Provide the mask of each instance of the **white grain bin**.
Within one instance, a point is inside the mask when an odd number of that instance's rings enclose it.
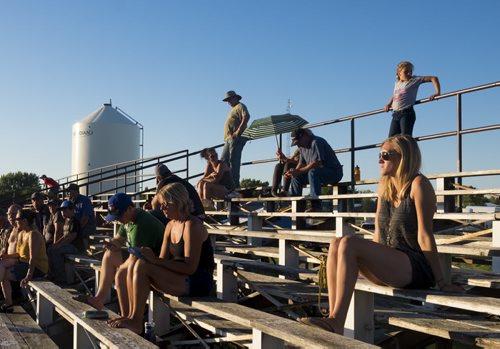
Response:
[[[108,166],[139,159],[140,158],[141,136],[142,126],[134,120],[112,107],[111,103],[107,103],[72,126],[72,174],[82,178],[89,174],[101,173],[115,167]],[[134,183],[136,173],[134,172],[119,180],[104,180],[100,183],[90,185],[87,192],[82,186],[81,193],[92,195],[126,183]],[[134,186],[127,186],[115,191],[132,192],[138,189]],[[102,179],[115,173],[102,174]],[[82,180],[78,184],[85,184],[87,180]]]

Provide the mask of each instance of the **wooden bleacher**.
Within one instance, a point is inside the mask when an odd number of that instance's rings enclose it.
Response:
[[[209,226],[209,232],[214,240],[224,240],[217,243],[221,251],[239,256],[223,255],[218,256],[217,285],[217,295],[240,314],[240,305],[246,311],[251,308],[235,303],[239,300],[234,291],[243,289],[265,297],[272,305],[267,309],[293,319],[305,313],[299,306],[314,307],[317,300],[316,274],[304,268],[317,265],[316,259],[325,252],[310,252],[315,258],[302,255],[293,247],[301,241],[326,245],[332,238],[354,233],[359,230],[354,225],[362,219],[374,218],[374,212],[349,212],[345,203],[350,200],[375,197],[374,193],[352,194],[337,193],[320,197],[333,203],[333,210],[329,212],[303,212],[307,198],[237,198],[218,203],[218,207],[226,205],[228,210],[206,212],[215,217],[227,216],[234,217],[230,225],[219,224],[217,218]],[[383,317],[387,324],[465,343],[485,346],[498,345],[498,323],[487,316],[498,316],[499,302],[493,297],[482,296],[452,295],[432,290],[409,292],[387,288],[375,288],[366,281],[360,280],[357,285],[353,304],[361,301],[368,313],[358,314],[351,312],[346,327],[345,335],[368,342],[373,342],[373,320],[381,318],[379,311],[375,311],[374,299],[379,297],[397,299],[402,304],[417,307],[404,302],[417,301],[425,303],[419,313],[403,312],[395,308],[393,313],[387,311]],[[183,319],[215,334],[209,343],[232,341],[255,347],[256,343],[282,344],[282,339],[290,339],[290,325],[285,326],[276,333],[268,333],[276,329],[265,327],[256,338],[256,323],[246,327],[242,319],[235,319],[227,314],[213,312],[221,310],[221,301],[176,299],[169,297],[172,308]],[[451,258],[457,256],[492,260],[500,256],[500,247],[495,247],[490,237],[482,237],[446,244],[438,243],[453,238],[457,235],[441,235],[436,237],[443,265],[449,266],[449,278],[469,288],[498,289],[499,274],[451,268]],[[292,229],[283,229],[273,224],[263,224],[267,219],[286,217],[293,220],[309,218],[323,218],[335,221],[336,230],[304,230],[292,225]],[[497,222],[500,218],[498,213],[449,212],[443,210],[435,215],[436,221],[459,221],[463,223],[480,224],[486,221]],[[499,189],[436,190],[436,194],[444,198],[454,198],[459,195],[497,194]],[[291,212],[277,212],[265,210],[268,202],[290,204]],[[158,316],[154,310],[158,308],[158,300],[150,299],[150,315],[152,319]],[[465,309],[476,314],[476,318],[465,321],[461,312]],[[444,317],[437,317],[432,307],[447,307]],[[245,203],[262,204],[263,210],[245,209]],[[94,237],[96,242],[109,239],[109,234]],[[231,244],[232,237],[242,239],[241,245]],[[276,241],[273,246],[262,246],[262,241]],[[477,332],[466,331],[467,326],[477,326]],[[269,264],[264,261],[276,260],[280,265]],[[326,299],[326,295],[323,291],[321,299],[323,306]],[[483,175],[478,171],[464,175]],[[316,334],[324,331],[309,328]],[[281,321],[294,321],[280,316]],[[377,182],[366,180],[365,184],[373,184]],[[437,174],[435,178],[438,183],[441,177]],[[266,318],[271,319],[273,315],[267,313]],[[494,222],[493,233],[498,230]],[[238,226],[233,224],[240,221],[244,222]],[[106,234],[112,230],[108,226]]]
[[[41,348],[54,349],[59,347],[54,342],[20,305],[15,305],[12,313],[0,313],[0,348],[14,348],[37,349]]]
[[[209,234],[226,238],[219,249],[241,257],[245,255],[254,259],[276,259],[280,264],[293,268],[302,263],[314,263],[314,259],[298,257],[299,253],[291,248],[291,244],[300,241],[316,242],[326,244],[334,237],[353,233],[352,222],[358,219],[375,218],[375,213],[345,212],[340,211],[326,212],[300,212],[306,207],[293,204],[308,199],[302,198],[239,198],[227,200],[228,211],[222,212],[213,212],[214,214],[248,218],[240,229],[235,229],[231,226],[217,225],[209,225]],[[455,256],[474,258],[490,258],[491,263],[500,256],[500,246],[495,245],[492,238],[472,239],[465,236],[465,240],[454,243],[438,244],[442,241],[457,238],[456,236],[437,236],[438,248],[444,266],[449,268],[448,277],[459,283],[469,287],[481,287],[489,289],[496,289],[500,275],[495,273],[475,272],[451,267],[451,258]],[[472,312],[481,312],[497,315],[500,305],[494,298],[468,297],[464,295],[420,298],[404,294],[404,298],[445,305],[449,306],[448,302],[460,310],[467,309]],[[293,219],[311,217],[318,217],[334,219],[339,229],[327,232],[321,231],[290,230],[277,228],[264,227],[263,220],[270,217],[287,217]],[[498,234],[499,213],[490,213],[448,212],[442,210],[433,217],[437,220],[482,223],[488,221],[493,221],[493,231]],[[468,343],[497,344],[497,323],[493,322],[483,326],[479,334],[465,335],[460,341]],[[450,332],[437,331],[438,328],[445,329],[444,324],[452,320],[444,319],[427,323],[436,323],[436,333],[427,330],[422,324],[423,318],[407,316],[404,321],[400,317],[397,321],[399,327],[411,329],[419,327],[415,324],[418,320],[422,332],[438,334],[443,338],[450,338]],[[498,194],[500,189],[461,189],[459,190],[437,190],[438,199],[445,197],[453,198],[459,195],[473,195]],[[377,195],[370,193],[361,194],[341,194],[320,196],[322,200],[348,200],[364,198],[373,198]],[[395,297],[390,288],[384,290],[369,288],[367,284],[360,281],[356,293],[367,293]],[[282,202],[291,204],[291,212],[266,211],[266,202]],[[240,211],[237,207],[244,204],[262,202],[264,210],[254,210]],[[463,173],[463,176],[498,175],[500,170]],[[262,241],[277,240],[279,247],[261,246]],[[438,181],[443,177],[460,177],[460,173],[431,176]],[[226,240],[237,237],[244,239],[238,244],[232,244]],[[244,268],[244,263],[233,264],[233,268]],[[268,292],[275,293],[276,288],[270,286]],[[396,323],[395,317],[391,317],[391,325]],[[452,333],[453,340],[457,340],[457,333]],[[353,329],[353,335],[357,338],[363,338],[355,334]],[[222,275],[230,275],[234,278],[234,274],[226,273]],[[232,265],[227,260],[224,265]],[[464,328],[474,323],[470,321]],[[477,307],[477,300],[482,304]],[[366,181],[372,184],[377,181]],[[231,203],[237,203],[233,208]],[[459,326],[453,328],[458,331]],[[269,285],[272,280],[267,280]],[[334,205],[338,206],[338,201]]]
[[[29,286],[36,294],[36,307],[37,323],[42,327],[52,324],[55,319],[54,315],[57,313],[68,322],[73,325],[73,348],[80,348],[95,347],[100,343],[106,347],[120,349],[125,347],[130,348],[157,348],[157,346],[139,336],[127,329],[117,329],[109,327],[103,320],[87,319],[82,314],[87,310],[93,310],[91,306],[74,300],[72,295],[67,291],[48,281],[30,281]],[[117,317],[116,314],[108,310],[110,317]]]

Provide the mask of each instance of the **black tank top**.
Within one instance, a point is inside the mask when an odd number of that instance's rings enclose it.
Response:
[[[380,212],[378,217],[379,231],[379,242],[384,245],[406,251],[411,250],[421,252],[421,249],[418,243],[418,227],[416,210],[414,202],[410,197],[411,185],[405,194],[398,207],[394,207],[392,203],[383,199]]]
[[[201,271],[207,271],[212,273],[214,269],[214,257],[213,248],[210,240],[207,236],[207,238],[203,243],[201,249],[201,253],[199,263],[196,271],[192,274],[196,274]],[[185,223],[184,223],[181,237],[178,243],[171,242],[171,237],[168,241],[167,249],[168,257],[176,261],[184,261],[185,258],[184,253],[184,240],[183,238]]]

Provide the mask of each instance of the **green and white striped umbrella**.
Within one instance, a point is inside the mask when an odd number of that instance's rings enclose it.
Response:
[[[252,139],[257,139],[290,132],[308,123],[308,122],[298,115],[286,114],[280,115],[273,115],[255,120],[251,124],[243,133],[242,136]]]

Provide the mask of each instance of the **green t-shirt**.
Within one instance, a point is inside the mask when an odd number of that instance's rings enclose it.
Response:
[[[150,247],[158,256],[161,249],[164,234],[165,226],[156,218],[142,209],[138,208],[137,209],[136,221],[121,225],[118,231],[118,235],[126,238],[129,245],[133,247]]]

